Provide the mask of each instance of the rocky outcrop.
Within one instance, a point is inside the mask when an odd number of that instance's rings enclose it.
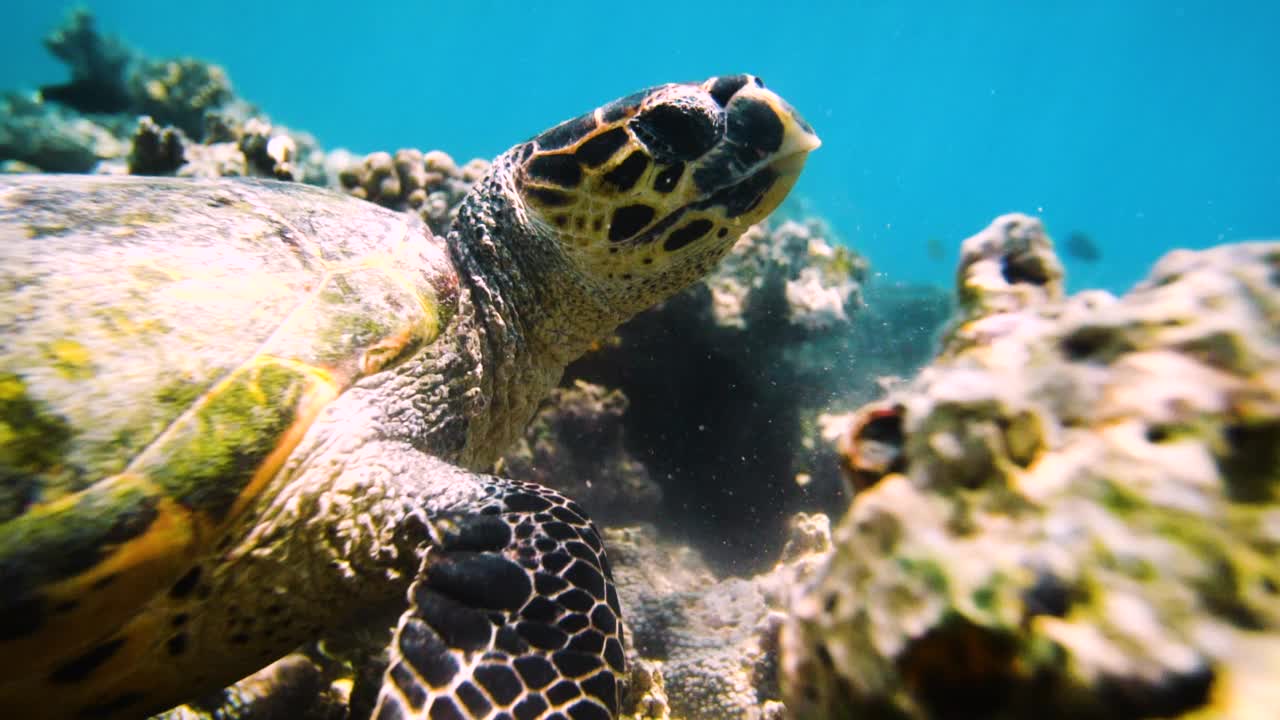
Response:
[[[786,548],[769,571],[747,578],[718,578],[693,549],[661,539],[651,527],[635,527],[605,531],[620,599],[628,616],[632,646],[629,661],[635,675],[632,691],[635,717],[702,719],[766,720],[781,715],[777,681],[777,635],[790,589],[809,575],[831,545],[827,516],[799,514],[789,520]]]
[[[789,708],[800,718],[1017,718],[1273,717],[1277,698],[1273,679],[1280,673],[1280,284],[1280,243],[1229,245],[1202,252],[1176,251],[1163,258],[1144,282],[1120,299],[1098,291],[1063,297],[1061,266],[1037,219],[1011,214],[964,243],[959,279],[960,315],[937,359],[916,378],[857,415],[844,442],[845,459],[861,490],[834,534],[834,552],[795,601],[782,635],[784,688]]]

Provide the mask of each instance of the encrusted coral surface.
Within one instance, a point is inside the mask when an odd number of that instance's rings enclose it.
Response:
[[[835,533],[835,552],[795,603],[783,635],[784,677],[790,708],[801,718],[1009,718],[1274,717],[1280,664],[1280,243],[1245,244],[1168,254],[1146,280],[1121,299],[1095,291],[1062,298],[1060,266],[1036,219],[1007,215],[965,243],[959,276],[961,313],[939,358],[913,381],[860,415],[844,445],[864,487]]]
[[[789,539],[780,558],[771,570],[749,578],[716,578],[694,550],[661,539],[650,527],[633,527],[607,531],[605,541],[609,548],[620,597],[628,617],[632,646],[632,666],[641,674],[660,672],[665,707],[654,708],[652,682],[637,681],[632,693],[637,717],[669,717],[691,720],[712,719],[763,720],[777,713],[780,693],[777,684],[777,633],[790,589],[808,575],[831,546],[827,516],[798,514],[789,521]]]

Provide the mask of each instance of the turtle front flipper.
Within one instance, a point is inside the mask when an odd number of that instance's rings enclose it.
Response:
[[[373,717],[379,720],[398,718],[572,718],[576,720],[608,720],[617,715],[624,667],[621,614],[606,555],[596,530],[578,505],[555,492],[537,485],[486,476],[475,476],[486,486],[487,501],[468,513],[435,515],[429,522],[433,543],[409,592],[409,609],[402,615],[390,646],[390,659]]]

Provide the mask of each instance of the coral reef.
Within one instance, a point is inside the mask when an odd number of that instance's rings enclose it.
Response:
[[[105,114],[148,115],[163,125],[175,125],[197,141],[202,134],[204,113],[220,107],[233,98],[229,79],[220,67],[190,58],[155,60],[143,57],[115,37],[102,35],[96,29],[92,15],[85,8],[72,10],[64,24],[45,38],[46,48],[70,67],[71,77],[68,83],[40,88],[42,98],[85,113]]]
[[[338,174],[339,185],[348,193],[393,209],[418,212],[435,233],[445,233],[452,222],[457,207],[474,182],[484,175],[488,168],[488,161],[476,159],[461,167],[446,153],[437,150],[425,153],[415,149],[400,149],[393,156],[385,152],[375,152],[361,159],[346,158]]]
[[[693,542],[717,569],[741,574],[760,571],[782,545],[788,516],[799,511],[841,512],[846,501],[835,455],[820,437],[819,414],[833,410],[850,409],[881,393],[878,377],[907,374],[929,358],[936,334],[950,312],[950,299],[936,290],[870,286],[864,293],[882,300],[877,306],[863,307],[866,261],[832,240],[830,230],[817,221],[752,227],[712,276],[618,329],[618,342],[600,347],[568,368],[566,382],[582,379],[622,391],[632,403],[624,418],[624,443],[662,487],[664,499],[658,523],[664,534]]]
[[[771,232],[764,225],[753,228],[737,242],[731,252],[705,281],[711,296],[711,318],[716,326],[743,330],[777,320],[772,316],[780,311],[787,325],[802,331],[825,330],[847,322],[860,303],[860,284],[865,278],[867,262],[846,248],[828,243],[829,229],[818,222],[801,223],[787,220]]]
[[[170,127],[162,127],[156,124],[152,118],[144,116],[139,122],[135,131],[128,160],[128,173],[138,175],[167,175],[176,172],[184,163],[184,140],[180,131]]]
[[[44,42],[51,52],[68,65],[72,78],[65,84],[43,87],[36,95],[9,94],[0,99],[0,162],[6,162],[6,171],[94,172],[208,177],[227,176],[253,176],[326,184],[331,174],[324,154],[312,136],[270,124],[255,107],[236,97],[222,68],[193,58],[157,59],[145,57],[116,38],[99,34],[88,10],[77,9]]]
[[[105,125],[106,118],[91,119],[32,97],[16,93],[8,93],[0,98],[0,160],[22,163],[26,172],[44,171],[57,172],[89,172],[101,160],[122,160],[130,151],[129,135],[132,119]]]
[[[636,717],[716,718],[758,720],[775,716],[780,710],[776,673],[778,659],[776,637],[790,588],[807,577],[831,547],[827,516],[798,514],[789,521],[789,537],[783,553],[772,569],[754,577],[717,579],[694,550],[662,540],[651,527],[632,527],[605,531],[615,576],[631,630],[633,679],[632,695]]]
[[[621,392],[578,380],[572,387],[555,389],[531,422],[523,437],[503,458],[502,472],[515,479],[535,482],[561,491],[586,508],[595,522],[610,525],[651,520],[662,498],[661,488],[651,479],[645,466],[629,453],[624,444],[622,419],[629,402]]]
[[[796,598],[782,634],[783,683],[789,709],[801,718],[1015,718],[1273,717],[1277,698],[1273,679],[1280,673],[1280,286],[1280,244],[1244,244],[1169,253],[1142,283],[1121,299],[1096,291],[1063,297],[1061,266],[1037,220],[1010,214],[964,244],[959,277],[960,313],[937,360],[914,379],[856,416],[843,445],[860,492],[835,532],[835,551]]]
[[[476,159],[460,166],[445,152],[402,149],[393,155],[378,151],[362,158],[340,149],[326,154],[311,135],[271,123],[256,107],[236,96],[223,68],[193,58],[155,59],[144,56],[115,37],[100,34],[89,11],[78,8],[44,40],[48,49],[68,66],[72,78],[65,84],[43,87],[37,95],[7,94],[0,98],[0,160],[4,172],[64,172],[191,176],[196,177],[248,176],[290,180],[343,189],[349,193],[397,210],[418,212],[435,232],[446,232],[464,195],[489,166],[487,161]]]
[[[128,75],[127,84],[131,101],[129,112],[154,118],[160,124],[176,126],[189,136],[199,141],[204,134],[206,113],[221,108],[233,97],[229,80],[223,68],[190,58],[155,60],[139,58],[133,71]]]
[[[133,106],[125,78],[130,64],[135,58],[135,53],[117,38],[100,34],[96,29],[92,14],[84,8],[72,10],[63,25],[57,28],[44,38],[45,47],[56,57],[64,62],[71,72],[71,79],[63,84],[41,87],[41,94],[44,99],[51,100],[86,113],[128,113]]]

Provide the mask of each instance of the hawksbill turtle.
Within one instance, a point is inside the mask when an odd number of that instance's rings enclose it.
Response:
[[[755,77],[740,75],[650,88],[553,127],[501,155],[467,197],[447,238],[433,236],[418,219],[320,188],[270,181],[84,176],[9,176],[0,181],[0,698],[0,716],[31,718],[138,718],[228,684],[304,643],[343,631],[370,608],[391,603],[401,612],[389,641],[375,718],[609,718],[617,713],[624,663],[620,608],[600,538],[580,506],[550,489],[485,474],[577,355],[624,320],[704,275],[746,228],[772,211],[789,191],[818,139],[796,112]]]

